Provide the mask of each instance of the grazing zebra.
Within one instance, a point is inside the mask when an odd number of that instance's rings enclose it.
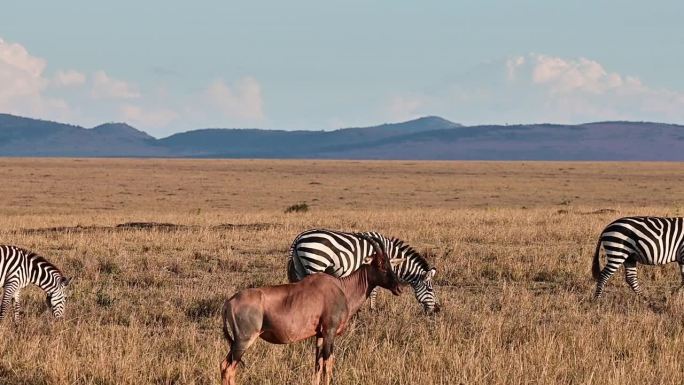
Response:
[[[42,257],[34,253],[15,246],[0,245],[0,285],[3,289],[3,294],[0,306],[0,320],[4,319],[9,306],[13,301],[14,321],[18,321],[20,316],[20,290],[32,283],[38,286],[47,293],[47,301],[55,317],[59,317],[63,315],[66,296],[65,289],[69,283],[70,279],[63,276],[59,269]]]
[[[363,237],[370,237],[384,244],[388,256],[396,262],[391,266],[401,282],[410,284],[414,289],[416,298],[427,313],[440,311],[433,288],[432,279],[437,271],[421,255],[399,239],[386,237],[376,232],[351,233],[319,229],[314,229],[303,232],[296,237],[290,249],[288,263],[288,278],[290,282],[295,282],[310,274],[324,272],[337,277],[345,277],[355,271],[363,264],[369,263],[373,250],[371,243]],[[371,309],[375,308],[377,290],[373,290],[370,295],[371,301]]]
[[[680,289],[684,286],[684,218],[642,217],[626,217],[618,219],[611,223],[604,229],[599,238],[593,260],[592,273],[597,285],[594,298],[600,298],[603,293],[605,284],[621,265],[625,265],[625,279],[633,291],[638,295],[642,293],[637,277],[636,264],[660,265],[676,261],[678,262],[682,278],[682,285]],[[599,259],[599,253],[602,246],[605,251],[607,258],[607,265],[601,271]]]

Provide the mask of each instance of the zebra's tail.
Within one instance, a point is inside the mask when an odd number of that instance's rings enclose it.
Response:
[[[299,281],[296,272],[294,260],[295,254],[296,245],[300,237],[298,236],[291,245],[289,249],[287,265],[287,276],[289,283],[293,283]]]
[[[601,245],[601,237],[599,237],[593,258],[592,269],[592,275],[594,279],[598,281],[599,277],[600,277],[601,269],[599,258]]]

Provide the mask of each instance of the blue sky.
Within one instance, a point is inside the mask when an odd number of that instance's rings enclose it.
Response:
[[[25,0],[2,3],[0,20],[0,111],[91,126],[105,121],[126,121],[157,136],[203,127],[253,127],[318,130],[404,120],[423,115],[437,115],[466,124],[551,122],[566,123],[619,119],[684,123],[684,23],[684,2],[678,1],[400,1],[187,1],[43,2]]]

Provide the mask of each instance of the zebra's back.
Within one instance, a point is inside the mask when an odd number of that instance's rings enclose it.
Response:
[[[32,253],[20,247],[9,245],[0,245],[0,287],[2,287],[7,279],[19,275],[25,270],[28,263],[28,258]]]
[[[296,237],[290,249],[291,267],[295,272],[294,276],[299,280],[307,275],[319,272],[324,272],[339,277],[347,276],[359,268],[363,263],[365,258],[371,256],[374,251],[373,246],[367,240],[355,233],[317,229],[304,231]]]
[[[601,234],[601,241],[607,252],[622,252],[636,257],[639,263],[653,265],[665,264],[682,258],[682,246],[684,238],[684,218],[678,217],[625,217],[616,220],[608,225]]]

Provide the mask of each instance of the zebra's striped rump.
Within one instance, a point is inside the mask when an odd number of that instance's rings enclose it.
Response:
[[[597,299],[602,295],[606,282],[623,264],[625,268],[625,278],[629,285],[635,293],[641,294],[642,290],[637,279],[636,263],[651,265],[661,265],[675,261],[679,263],[683,287],[684,285],[684,218],[644,217],[625,217],[610,223],[602,232],[597,243],[592,266],[592,273],[597,282],[597,287],[594,295]],[[601,247],[605,251],[607,263],[601,270],[599,258]]]

